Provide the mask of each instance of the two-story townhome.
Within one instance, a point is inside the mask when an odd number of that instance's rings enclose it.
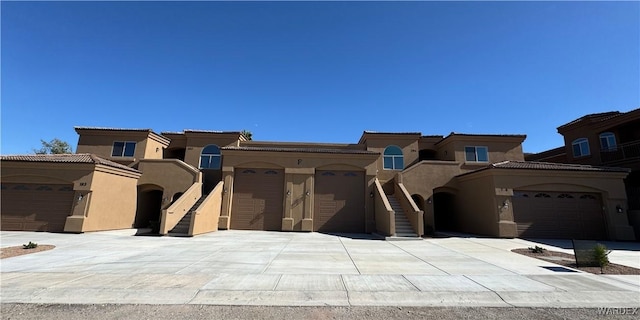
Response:
[[[345,233],[378,233],[386,236],[417,237],[439,231],[456,231],[499,237],[533,237],[631,240],[635,237],[626,217],[617,211],[627,203],[623,181],[629,170],[620,168],[524,161],[522,146],[525,135],[468,134],[454,133],[445,136],[408,132],[389,133],[365,131],[355,144],[251,141],[240,132],[194,130],[155,133],[152,129],[123,129],[76,127],[79,138],[76,155],[20,156],[2,156],[2,230],[38,230],[78,232],[124,228],[152,228],[158,234],[188,236],[225,229]],[[37,205],[22,199],[40,198],[40,187],[47,185],[65,185],[71,195],[52,214],[43,207],[44,200]],[[112,168],[108,184],[88,179],[94,172],[83,175],[61,175],[78,169],[81,163],[59,159],[91,158],[96,163]],[[111,200],[104,203],[92,203],[98,197]],[[5,197],[5,190],[10,190],[12,197]],[[34,220],[39,228],[29,227]]]
[[[640,235],[640,108],[626,112],[615,111],[586,115],[556,128],[564,138],[564,146],[538,153],[527,155],[526,159],[530,161],[539,161],[580,164],[629,168],[631,173],[624,179],[628,204],[621,209],[629,215],[629,219],[634,226],[636,235]]]

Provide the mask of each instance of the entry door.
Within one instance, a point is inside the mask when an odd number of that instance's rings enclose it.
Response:
[[[308,215],[311,189],[310,188],[309,176],[305,175],[294,174],[292,177],[291,189],[289,190],[290,194],[287,195],[290,206],[291,217],[293,220],[293,231],[302,231],[302,221],[304,218],[306,211]]]

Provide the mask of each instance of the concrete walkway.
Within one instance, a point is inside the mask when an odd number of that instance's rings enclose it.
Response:
[[[596,275],[580,272],[555,272],[545,268],[556,264],[512,253],[508,250],[542,244],[547,249],[570,252],[564,243],[534,242],[518,239],[456,237],[410,241],[384,241],[326,234],[247,231],[222,231],[191,238],[133,236],[134,229],[82,234],[60,234],[4,231],[0,233],[1,247],[21,245],[30,241],[57,246],[53,250],[0,260],[1,279],[1,303],[143,304],[283,305],[292,306],[474,306],[497,307],[640,307],[640,276],[618,276]],[[609,248],[624,247],[611,253],[612,262],[640,268],[640,243],[609,243]]]

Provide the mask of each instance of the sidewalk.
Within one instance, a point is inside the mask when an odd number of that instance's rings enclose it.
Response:
[[[53,250],[0,260],[1,280],[0,298],[3,303],[142,304],[284,305],[291,306],[437,306],[534,307],[640,307],[640,276],[595,275],[581,272],[554,272],[541,267],[555,264],[512,253],[508,250],[541,244],[519,239],[502,239],[457,237],[411,241],[381,241],[323,234],[250,231],[222,231],[191,238],[133,236],[134,229],[82,234],[60,234],[21,232],[0,232],[1,247],[20,245],[29,241],[57,246]],[[625,243],[624,250],[615,250],[611,255],[612,262],[640,268],[640,243]],[[558,247],[543,243],[546,249],[564,251],[560,242]]]

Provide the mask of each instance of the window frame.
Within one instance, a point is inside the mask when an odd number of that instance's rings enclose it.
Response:
[[[113,142],[112,147],[111,157],[128,158],[134,158],[136,149],[137,145],[137,141],[130,141],[118,140]],[[122,143],[122,150],[119,155],[115,154],[116,148],[116,143]],[[133,145],[133,149],[131,153],[131,155],[127,155],[127,146],[129,145]]]
[[[464,149],[464,156],[465,162],[484,163],[489,163],[489,154],[488,147],[486,146],[465,146]],[[474,160],[469,160],[467,157],[467,148],[473,148],[474,150]],[[479,160],[478,151],[479,149],[483,149],[485,153],[486,157],[486,160]]]
[[[589,140],[586,138],[579,138],[572,141],[572,153],[574,158],[579,158],[586,157],[591,155],[590,151]],[[580,153],[576,155],[576,145],[579,149]],[[586,154],[584,151],[582,146],[586,146]]]
[[[613,132],[604,132],[600,134],[599,135],[600,144],[602,152],[603,151],[607,151],[616,150],[617,148],[617,143],[615,135]],[[603,143],[603,139],[607,145],[606,147]],[[614,142],[611,145],[610,142]]]
[[[207,169],[220,170],[222,166],[222,159],[220,147],[214,144],[209,144],[204,147],[200,153],[198,169]],[[216,147],[217,149],[217,153],[204,153],[206,149],[211,146]],[[204,168],[202,164],[203,162],[203,157],[207,157],[209,166],[205,167]],[[213,158],[217,158],[217,167],[213,167],[209,165],[212,163]]]
[[[396,145],[389,145],[384,149],[382,158],[383,162],[383,170],[400,171],[404,169],[404,154],[403,149]],[[392,148],[397,148],[401,154],[387,154],[387,151]],[[392,162],[390,167],[387,166],[386,161],[388,158]],[[400,166],[397,166],[397,160],[401,160]]]

